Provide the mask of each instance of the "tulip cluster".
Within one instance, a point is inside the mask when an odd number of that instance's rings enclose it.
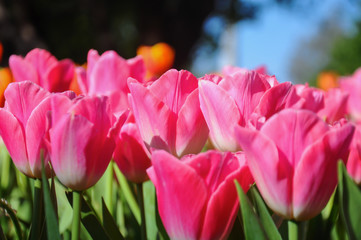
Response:
[[[130,181],[139,185],[150,179],[155,187],[159,214],[167,233],[171,239],[226,239],[232,230],[240,205],[235,184],[235,180],[246,193],[254,182],[268,207],[276,214],[285,219],[293,221],[305,221],[317,216],[325,207],[334,192],[338,182],[337,169],[338,160],[342,160],[356,183],[361,185],[361,107],[360,103],[361,79],[360,69],[352,76],[339,78],[339,87],[323,90],[305,85],[295,85],[290,82],[279,83],[275,76],[268,75],[265,67],[251,70],[228,66],[221,73],[208,75],[198,78],[188,71],[171,69],[165,72],[163,68],[157,72],[159,78],[148,76],[155,69],[149,69],[141,56],[126,60],[113,51],[107,51],[100,55],[95,49],[89,51],[86,65],[77,66],[69,59],[59,61],[46,50],[34,49],[24,57],[12,55],[9,64],[15,81],[4,90],[5,106],[0,109],[0,134],[15,165],[22,173],[31,178],[41,179],[44,172],[46,177],[55,177],[65,186],[76,192],[81,192],[95,185],[103,175],[112,159],[125,177]],[[78,86],[78,93],[71,91],[72,84]],[[137,194],[143,195],[140,189]]]

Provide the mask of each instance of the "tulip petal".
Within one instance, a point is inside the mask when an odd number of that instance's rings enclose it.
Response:
[[[200,239],[225,239],[231,229],[239,206],[237,194],[234,184],[234,180],[237,179],[240,183],[245,192],[247,192],[251,183],[253,183],[253,179],[247,166],[246,165],[245,154],[240,152],[235,154],[229,152],[223,153],[216,151],[208,151],[205,153],[201,153],[190,158],[180,159],[193,168],[206,184],[208,191],[208,202]]]
[[[32,50],[25,56],[25,60],[30,62],[35,67],[37,71],[41,73],[45,73],[48,68],[57,63],[57,60],[51,53],[44,49],[42,49],[36,48]]]
[[[312,110],[310,111],[316,112],[324,108],[324,93],[320,89],[309,87],[307,83],[306,85],[294,85],[296,89],[298,95],[305,100],[303,105],[302,109]]]
[[[177,156],[182,156],[186,154],[197,153],[201,151],[207,140],[209,131],[200,108],[199,98],[197,89],[189,95],[181,109],[178,115],[176,135],[176,146]]]
[[[228,152],[222,153],[218,151],[212,150],[205,153],[201,153],[196,155],[189,159],[186,157],[184,160],[183,158],[180,160],[184,161],[189,165],[194,168],[197,173],[204,181],[206,184],[208,190],[209,188],[209,195],[216,191],[220,184],[228,177],[230,173],[238,169],[240,164],[239,161],[232,153]]]
[[[76,67],[75,70],[75,72],[77,80],[78,85],[81,92],[81,93],[86,94],[88,93],[87,73],[85,68],[81,67]]]
[[[25,58],[26,61],[30,62],[35,69],[38,74],[39,78],[39,85],[42,86],[47,87],[48,85],[48,81],[45,74],[49,68],[51,68],[57,64],[57,59],[49,52],[47,50],[35,48],[28,53]],[[30,80],[32,79],[27,79]]]
[[[93,70],[95,64],[96,64],[100,57],[97,50],[91,49],[88,51],[87,60],[87,76],[90,76]]]
[[[104,96],[98,97],[90,97],[86,96],[77,102],[73,105],[70,111],[76,114],[81,115],[93,123],[96,129],[109,129],[111,126],[111,120],[109,111],[110,111],[109,106],[107,101],[108,97]],[[107,136],[107,132],[104,132],[102,139],[103,139]],[[102,132],[101,130],[97,132]]]
[[[54,123],[58,122],[62,118],[64,114],[66,114],[71,107],[72,105],[72,101],[67,95],[61,94],[55,94],[50,97],[51,99],[51,109],[52,107],[51,116],[51,126]]]
[[[124,92],[120,91],[115,91],[108,94],[106,95],[109,97],[109,101],[111,112],[114,114],[118,114],[128,109],[129,109],[128,95]]]
[[[351,124],[347,124],[339,128],[330,130],[320,139],[306,149],[295,171],[293,187],[294,188],[293,195],[294,218],[297,220],[306,220],[311,218],[318,214],[326,205],[336,186],[337,182],[337,163],[339,159],[344,159],[345,153],[347,154],[349,146],[351,142],[354,128]]]
[[[221,183],[217,189],[213,194],[209,200],[202,231],[201,239],[226,239],[232,228],[234,221],[236,217],[239,206],[239,202],[236,190],[234,184],[234,180],[236,180],[240,183],[242,188],[244,192],[247,192],[250,186],[253,182],[253,178],[250,172],[248,167],[244,165],[239,166],[237,170],[228,175],[225,180]]]
[[[297,103],[299,99],[298,95],[296,94],[295,90],[290,82],[286,82],[277,85],[267,90],[260,100],[259,104],[255,110],[255,112],[262,116],[266,117],[267,119],[276,113],[283,109],[288,108]]]
[[[347,163],[347,170],[350,175],[356,183],[357,185],[361,185],[361,151],[360,146],[355,146],[357,147],[351,148],[351,149]]]
[[[146,70],[143,58],[141,56],[137,56],[133,58],[127,60],[127,62],[129,66],[130,73],[129,77],[131,77],[139,81],[139,82],[143,82],[145,77],[146,71]]]
[[[227,92],[219,86],[212,82],[202,80],[199,84],[199,93],[200,107],[201,109],[210,132],[210,137],[214,146],[218,149],[222,151],[237,151],[239,148],[234,136],[234,128],[240,121],[240,114],[238,109],[233,99],[229,96]]]
[[[37,84],[39,84],[39,78],[35,68],[32,65],[32,64],[21,57],[20,56],[12,55],[9,59],[9,65],[15,81],[20,82],[28,80],[33,82]]]
[[[91,73],[88,76],[89,80],[88,84],[89,90],[89,94],[102,93],[106,93],[110,91],[127,91],[127,79],[129,76],[129,67],[126,61],[122,58],[114,51],[108,51],[101,55],[97,62],[95,63]]]
[[[42,178],[41,175],[42,173],[41,152],[43,152],[44,162],[49,177],[50,170],[48,164],[48,150],[46,144],[47,132],[49,128],[49,124],[47,118],[47,114],[51,109],[51,99],[47,98],[38,105],[32,112],[27,122],[25,130],[26,140],[26,144],[29,164],[34,176],[37,178]]]
[[[248,120],[258,104],[265,91],[270,88],[270,84],[269,84],[264,76],[254,71],[247,71],[243,72],[237,72],[230,76],[226,76],[219,84],[234,100],[239,110],[241,117],[240,125],[245,126]]]
[[[87,182],[92,180],[92,176],[87,175],[88,164],[89,164],[85,155],[87,145],[92,135],[93,127],[94,125],[84,117],[77,115],[65,114],[50,131],[50,137],[52,145],[51,158],[53,168],[60,181],[65,185],[75,190],[81,191],[91,186],[92,185]]]
[[[316,113],[321,117],[321,118],[326,119],[327,122],[331,124],[345,117],[347,113],[347,104],[349,96],[349,94],[345,92],[340,89],[335,88],[333,89],[329,89],[326,93],[325,91],[324,100],[325,103],[323,108]]]
[[[349,156],[347,162],[347,170],[350,175],[353,179],[358,185],[361,185],[361,127],[360,125],[356,125],[355,131],[353,136],[353,140],[351,144]]]
[[[29,81],[14,83],[9,84],[4,94],[6,99],[7,106],[9,111],[12,112],[22,125],[25,128],[28,119],[31,113],[36,106],[47,97],[51,94],[39,86]]]
[[[93,132],[91,136],[87,146],[85,149],[85,154],[87,161],[86,176],[90,177],[85,177],[87,183],[86,188],[93,186],[102,176],[106,170],[112,157],[115,147],[115,139],[112,137],[107,137],[106,139],[102,139],[98,136],[99,134]],[[105,129],[101,129],[101,131],[105,132]],[[98,150],[101,149],[101,151]]]
[[[71,82],[74,76],[74,66],[73,62],[69,59],[65,59],[58,62],[50,68],[45,76],[46,80],[47,78],[46,84],[48,85],[47,89],[51,92],[62,92],[68,90]]]
[[[111,116],[109,113],[109,107],[106,96],[102,96],[100,97],[85,97],[74,104],[70,111],[75,114],[80,115],[93,124],[93,128],[97,131],[92,131],[90,139],[89,139],[84,153],[87,160],[87,175],[92,175],[92,177],[87,180],[88,187],[92,185],[102,176],[108,165],[115,147],[115,142],[114,135],[117,135],[122,124],[125,120],[125,116],[121,116],[117,121],[123,121],[117,124],[114,134],[113,131],[109,134],[109,130],[111,129]]]
[[[25,139],[23,129],[17,119],[9,112],[3,109],[0,109],[0,134],[9,153],[16,167],[23,173],[30,177],[34,177],[32,174],[28,161],[28,158],[26,150]]]
[[[214,82],[215,84],[219,84],[219,82],[224,78],[216,74],[206,74],[206,75],[200,78],[199,77],[199,81],[204,80]]]
[[[163,74],[159,79],[152,84],[149,88],[151,92],[165,103],[171,111],[172,111],[177,115],[186,100],[189,94],[195,90],[198,86],[198,79],[191,73],[185,70],[178,71],[174,69],[172,69]]]
[[[133,82],[129,82],[129,88],[131,92],[129,99],[133,113],[143,139],[148,147],[152,147],[158,149],[166,149],[169,151],[174,152],[175,141],[176,117],[174,113],[170,111],[168,107],[156,97],[155,97],[153,93],[139,83]]]
[[[330,129],[317,115],[310,111],[300,111],[293,109],[286,109],[271,117],[263,126],[260,131],[271,139],[276,145],[279,152],[279,156],[285,158],[291,168],[290,171],[296,167],[306,147],[313,143],[326,133]]]
[[[145,170],[150,167],[151,163],[150,158],[147,153],[148,151],[145,147],[136,124],[132,123],[128,123],[122,126],[121,131],[117,140],[116,147],[114,151],[114,160],[118,165],[119,168],[126,177],[128,179],[133,182],[140,183],[148,180],[148,176]]]
[[[192,168],[183,163],[168,153],[161,151],[155,151],[152,155],[152,159],[153,167],[149,168],[147,171],[150,178],[156,185],[157,198],[160,216],[170,238],[173,239],[199,239],[200,229],[204,215],[204,208],[207,198],[207,190],[203,181]]]
[[[240,127],[236,127],[235,131],[236,137],[240,145],[246,154],[248,166],[263,197],[272,210],[285,217],[290,217],[292,213],[291,199],[292,195],[292,171],[283,158],[279,158],[279,153],[276,146],[273,141],[261,132]]]
[[[239,205],[237,195],[234,184],[235,177],[233,176],[222,184],[212,196],[209,200],[208,205],[206,212],[204,225],[202,230],[201,239],[225,239],[229,233],[232,227],[237,214],[235,213],[238,211]]]

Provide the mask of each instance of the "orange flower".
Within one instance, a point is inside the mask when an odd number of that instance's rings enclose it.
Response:
[[[4,105],[4,100],[5,102],[4,96],[4,92],[8,85],[12,82],[13,82],[13,77],[11,72],[9,68],[0,68],[0,107],[3,107]]]
[[[327,89],[338,87],[337,78],[338,80],[338,75],[336,72],[330,71],[326,71],[320,73],[317,78],[317,86],[322,89],[325,90],[329,90]]]
[[[162,42],[156,44],[152,46],[140,46],[137,50],[137,55],[141,55],[143,57],[147,71],[146,78],[149,79],[153,77],[158,77],[166,71],[172,67],[174,60],[175,56],[175,52],[173,48],[167,44]]]

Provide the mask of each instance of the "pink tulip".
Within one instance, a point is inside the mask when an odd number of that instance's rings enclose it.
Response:
[[[236,132],[237,139],[247,156],[247,162],[258,187],[265,201],[272,210],[287,219],[306,220],[316,216],[325,207],[337,184],[337,161],[341,159],[346,160],[354,129],[350,123],[342,126],[331,127],[324,122],[313,112],[305,110],[286,109],[271,117],[262,127],[259,131],[237,127]]]
[[[119,168],[126,178],[131,181],[136,183],[140,183],[148,180],[148,176],[146,172],[147,168],[151,167],[151,162],[150,158],[149,153],[140,135],[138,128],[134,122],[134,118],[131,113],[126,122],[122,127],[116,140],[116,145],[113,157]]]
[[[292,84],[288,83],[277,84],[273,88],[268,81],[271,77],[252,71],[245,72],[239,71],[231,75],[228,75],[218,82],[201,80],[199,84],[199,90],[200,106],[210,131],[210,138],[214,146],[221,151],[236,151],[240,150],[239,146],[235,138],[234,131],[235,126],[250,127],[256,127],[260,126],[262,122],[276,112],[297,102],[298,97],[291,91]]]
[[[295,85],[296,90],[297,94],[301,98],[300,103],[299,109],[306,109],[314,112],[318,112],[319,111],[325,107],[324,98],[324,92],[321,90],[317,88],[309,87],[307,83],[305,84],[299,84]]]
[[[348,172],[354,180],[358,185],[361,185],[361,126],[356,124],[356,128],[354,136],[351,144],[349,157],[347,163],[347,168]]]
[[[246,193],[253,181],[253,179],[245,162],[245,155],[241,152],[233,154],[229,152],[225,153],[214,151],[210,151],[196,155],[189,155],[179,160],[165,151],[159,150],[152,153],[152,167],[147,170],[148,174],[155,186],[157,195],[159,213],[166,230],[171,239],[226,239],[233,225],[239,206],[234,180],[238,181]]]
[[[9,58],[9,64],[14,77],[15,81],[19,82],[29,80],[39,85],[45,89],[51,92],[62,92],[68,90],[74,75],[74,64],[70,59],[66,59],[59,61],[46,50],[36,48],[31,51],[23,58],[21,56],[13,55]]]
[[[249,121],[250,125],[248,126],[258,129],[264,124],[266,120],[276,113],[284,109],[293,108],[297,109],[302,108],[304,101],[297,95],[295,86],[289,82],[285,82],[277,85],[267,90],[260,100],[257,106],[254,110]]]
[[[206,75],[198,79],[200,80],[198,81],[203,80],[210,81],[216,84],[217,84],[224,78],[220,75],[216,74],[206,74]]]
[[[50,93],[37,85],[29,81],[9,84],[5,92],[5,107],[0,109],[0,134],[16,167],[23,173],[29,177],[36,178],[41,178],[42,163],[41,160],[41,154],[43,154],[47,175],[50,176],[50,169],[48,165],[49,157],[47,148],[48,142],[47,136],[48,130],[47,117],[47,113],[50,109],[50,103],[49,99]]]
[[[143,59],[139,56],[128,60],[126,60],[121,57],[114,51],[106,51],[100,57],[96,50],[89,50],[88,55],[88,62],[87,69],[81,68],[82,67],[77,68],[77,74],[79,81],[78,81],[80,89],[84,94],[93,96],[94,95],[105,95],[109,97],[109,100],[112,107],[113,111],[121,112],[128,108],[128,99],[127,95],[129,91],[127,84],[127,80],[130,76],[140,82],[143,82],[145,78],[145,67]]]
[[[110,112],[109,105],[107,101],[107,97],[79,97],[72,100],[64,95],[57,94],[51,97],[52,113],[51,111],[52,122],[52,126],[50,130],[51,150],[51,160],[52,166],[59,180],[66,186],[74,190],[80,191],[89,188],[98,181],[105,171],[111,159],[115,146],[115,138],[125,120],[125,113],[114,123],[114,117]]]
[[[129,76],[143,82],[145,77],[145,68],[143,59],[139,56],[132,59],[126,60],[121,57],[114,51],[106,51],[100,57],[96,50],[91,49],[88,53],[88,63],[86,73],[86,78],[81,77],[81,83],[80,87],[82,92],[90,95],[99,94],[106,94],[115,91],[123,91],[128,93],[127,80]]]
[[[269,83],[271,87],[278,85],[279,83],[276,78],[275,76],[271,76],[267,75],[267,70],[266,66],[260,66],[251,71],[253,71],[256,72],[261,75],[263,75],[263,78]],[[245,68],[238,67],[232,66],[225,66],[222,70],[222,74],[225,76],[231,76],[237,73],[240,73],[245,74],[250,71],[249,70]]]
[[[345,92],[340,89],[336,88],[332,88],[334,89],[329,89],[328,91],[324,92],[324,107],[317,112],[317,114],[327,122],[331,124],[335,123],[334,122],[346,117],[347,113],[347,104],[349,95]]]
[[[128,60],[123,59],[115,51],[106,51],[100,57],[96,50],[90,50],[88,53],[88,65],[87,70],[81,68],[77,68],[79,83],[82,92],[88,95],[108,95],[112,113],[118,115],[129,108],[128,99],[129,90],[127,84],[127,80],[130,76],[140,82],[144,82],[146,70],[143,59],[139,56]],[[130,121],[123,125],[119,134],[116,138],[116,147],[114,153],[114,159],[123,174],[130,180],[134,182],[142,182],[148,179],[146,170],[151,164],[148,154],[149,154],[142,140],[138,129],[134,122],[134,118],[129,116]]]
[[[128,84],[131,93],[129,100],[135,119],[140,131],[143,140],[148,148],[163,149],[177,156],[182,156],[186,154],[200,152],[208,137],[208,129],[199,106],[198,89],[198,82],[197,78],[187,71],[169,70],[153,83],[147,86],[141,84],[134,80],[130,79]]]
[[[325,91],[317,88],[309,87],[307,83],[303,85],[301,84],[295,85],[296,90],[299,97],[300,98],[295,108],[302,109],[307,109],[312,111],[316,113],[327,122],[331,124],[345,117],[347,113],[347,107],[348,93],[340,89],[336,88]]]
[[[348,112],[353,120],[357,121],[357,122],[361,121],[361,94],[360,96],[361,88],[361,68],[360,68],[356,70],[352,76],[342,77],[340,78],[339,82],[340,88],[349,94],[349,97],[347,105]]]
[[[249,69],[233,66],[229,65],[224,67],[223,66],[222,73],[224,75],[232,75],[235,73],[240,71],[241,72],[245,73],[250,70],[247,70]],[[260,74],[267,75],[267,67],[263,65],[258,67],[257,67],[254,71]],[[275,77],[271,77],[272,80],[276,80],[273,82],[276,84],[271,84],[271,86],[277,85],[278,83],[278,82]]]

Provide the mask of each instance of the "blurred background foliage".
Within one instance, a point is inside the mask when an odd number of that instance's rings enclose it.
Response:
[[[152,45],[159,42],[166,42],[174,48],[176,53],[174,67],[178,69],[184,68],[189,69],[197,56],[203,53],[206,57],[199,60],[214,58],[214,53],[220,47],[221,37],[233,24],[246,20],[257,19],[261,11],[273,4],[281,5],[298,12],[303,11],[307,13],[319,1],[283,0],[251,1],[241,0],[155,0],[151,1],[143,0],[126,1],[122,0],[107,0],[103,1],[91,0],[34,0],[30,1],[22,0],[0,0],[0,40],[4,46],[4,52],[2,66],[6,66],[8,57],[12,54],[19,54],[24,55],[32,49],[38,47],[47,49],[59,59],[70,58],[79,64],[85,63],[88,49],[97,49],[100,53],[110,49],[115,50],[126,59],[136,56],[136,49],[141,45]],[[333,70],[342,75],[352,73],[361,63],[361,22],[356,23],[353,33],[345,33],[338,20],[339,13],[336,11],[320,26],[317,34],[301,42],[294,52],[290,67],[293,82],[314,81],[320,70]],[[359,0],[345,0],[355,2],[358,8]],[[210,61],[210,69],[216,70]]]
[[[355,31],[351,35],[342,37],[338,39],[333,46],[330,53],[330,59],[325,68],[327,70],[334,70],[341,75],[348,75],[352,74],[355,70],[361,66],[361,19],[355,25]]]
[[[316,34],[311,35],[309,39],[302,41],[294,51],[290,70],[291,74],[294,78],[295,82],[303,83],[308,81],[311,85],[315,85],[320,72],[330,72],[340,76],[352,75],[354,71],[361,66],[361,15],[357,16],[351,30],[347,32],[341,23],[341,15],[344,14],[338,10],[340,9],[335,9],[330,14],[328,18],[323,21]],[[360,5],[360,1],[354,0],[353,3],[358,12],[361,10]]]
[[[111,49],[116,50],[122,57],[129,58],[134,56],[139,45],[152,45],[158,42],[165,42],[171,45],[176,51],[175,68],[185,68],[190,65],[191,54],[196,46],[205,45],[212,51],[217,48],[223,28],[218,28],[204,29],[203,24],[207,19],[216,18],[224,25],[255,18],[262,5],[256,2],[233,0],[215,0],[211,1],[205,0],[155,0],[151,1],[143,0],[126,1],[122,0],[107,0],[103,1],[89,0],[35,0],[31,1],[21,0],[1,0],[0,5],[0,39],[4,46],[4,60],[14,53],[24,55],[35,47],[45,48],[52,52],[57,58],[70,58],[80,64],[85,62],[87,52],[91,47],[101,52]],[[293,0],[273,0],[272,3],[292,5]]]

